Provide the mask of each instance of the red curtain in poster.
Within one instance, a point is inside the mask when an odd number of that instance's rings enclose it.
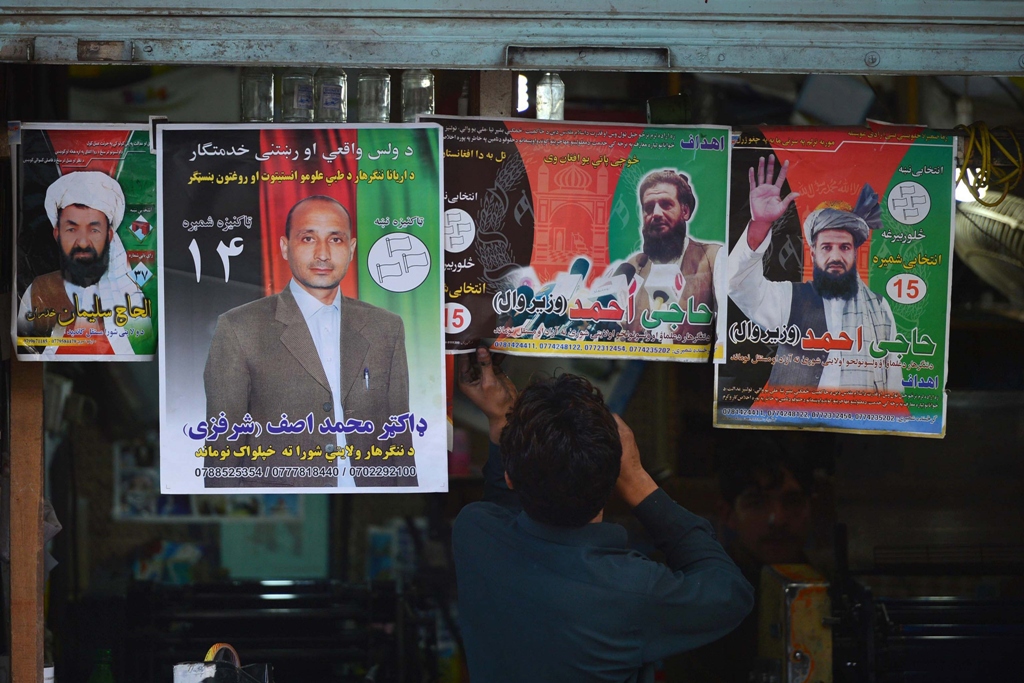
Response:
[[[803,220],[824,201],[846,201],[851,207],[855,205],[864,183],[868,183],[882,197],[907,150],[903,146],[871,144],[869,139],[858,145],[843,140],[849,136],[846,130],[830,130],[809,129],[818,139],[831,137],[838,145],[833,150],[823,151],[816,164],[805,150],[794,152],[783,147],[775,146],[775,153],[780,162],[791,161],[788,176],[790,187],[802,194],[795,200],[802,230]],[[922,128],[886,126],[883,130],[890,136],[908,135],[915,138]],[[809,244],[804,243],[804,282],[813,278],[812,260]],[[859,252],[857,266],[861,273],[867,273],[870,256],[869,249]],[[771,128],[763,128],[764,135],[770,139],[774,136]],[[863,161],[866,157],[872,161],[867,169]]]
[[[261,131],[261,151],[270,157],[261,163],[261,174],[297,175],[296,180],[265,181],[260,184],[260,204],[262,230],[264,286],[266,296],[281,291],[291,278],[291,271],[281,255],[279,240],[284,236],[286,215],[295,203],[309,196],[322,195],[335,199],[347,208],[352,220],[352,234],[356,237],[357,213],[355,184],[347,181],[328,183],[325,179],[303,181],[303,176],[312,176],[318,172],[325,178],[339,172],[354,173],[359,169],[355,154],[331,155],[346,144],[354,148],[358,142],[357,130],[341,129],[303,130],[303,139],[314,141],[307,146],[297,144],[293,131],[277,129]],[[351,267],[341,285],[344,296],[354,297],[358,296],[357,267]]]

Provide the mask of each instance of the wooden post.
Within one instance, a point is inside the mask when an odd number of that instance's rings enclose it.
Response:
[[[43,366],[42,362],[23,362],[13,358],[11,362],[11,410],[10,517],[11,667],[12,683],[38,683],[42,682],[44,649],[43,588]]]

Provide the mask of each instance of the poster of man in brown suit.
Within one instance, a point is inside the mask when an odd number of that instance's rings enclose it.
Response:
[[[316,195],[299,200],[288,213],[278,247],[293,276],[281,292],[231,309],[219,316],[204,373],[206,414],[215,418],[223,413],[228,425],[266,424],[266,430],[257,440],[251,433],[229,444],[234,450],[247,443],[290,456],[287,468],[278,468],[278,475],[243,476],[248,460],[208,458],[206,464],[205,487],[290,487],[417,486],[409,433],[381,440],[388,421],[409,412],[409,380],[403,319],[389,311],[343,295],[339,287],[354,257],[356,245],[350,214],[343,205],[331,197]],[[403,454],[390,462],[404,466],[379,472],[358,465],[374,449],[400,449]],[[226,444],[226,436],[207,440],[213,448]]]
[[[298,127],[257,124],[166,124],[157,130],[160,217],[173,228],[163,231],[160,341],[160,486],[162,494],[243,494],[256,497],[267,510],[281,493],[392,494],[448,490],[443,313],[442,196],[440,181],[441,128],[434,124]]]

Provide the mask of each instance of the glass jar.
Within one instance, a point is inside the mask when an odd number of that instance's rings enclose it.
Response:
[[[315,121],[322,122],[343,123],[347,121],[347,75],[343,69],[330,67],[322,67],[316,71],[314,79],[314,93],[316,104]]]
[[[268,68],[250,67],[241,69],[240,88],[240,118],[242,122],[274,122],[274,75],[272,70]]]
[[[417,114],[434,114],[434,76],[429,70],[421,69],[412,69],[404,72],[402,78],[402,122],[415,122]]]
[[[389,72],[382,69],[367,69],[360,72],[357,83],[357,114],[359,122],[380,123],[390,123],[391,105],[391,85]]]
[[[286,122],[312,122],[314,118],[314,70],[310,68],[287,68],[282,73],[282,114],[281,121]]]

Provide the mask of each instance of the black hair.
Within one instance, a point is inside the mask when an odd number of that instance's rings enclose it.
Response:
[[[316,201],[321,202],[326,202],[335,205],[344,213],[349,223],[350,237],[354,228],[352,224],[351,215],[345,206],[335,199],[325,195],[314,195],[305,198],[299,201],[291,207],[286,217],[285,228],[285,234],[286,238],[290,238],[291,223],[294,212],[304,203]]]
[[[581,376],[563,374],[557,377],[534,382],[521,393],[508,416],[508,421],[501,434],[500,443],[504,467],[526,513],[536,521],[559,527],[580,527],[588,523],[604,508],[619,475],[622,449],[616,421],[604,403],[602,393]]]
[[[737,436],[726,443],[718,456],[717,475],[720,495],[730,505],[734,505],[737,498],[748,489],[761,487],[762,479],[767,481],[765,488],[771,489],[780,486],[787,470],[793,476],[806,494],[811,494],[814,480],[813,468],[806,458],[800,457],[784,448],[776,438],[764,434]]]

